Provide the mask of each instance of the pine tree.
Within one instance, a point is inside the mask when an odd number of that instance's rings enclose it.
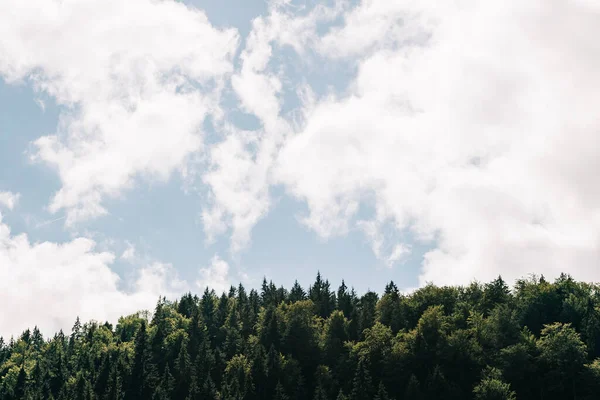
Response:
[[[352,311],[353,306],[351,297],[347,290],[347,286],[343,280],[337,292],[337,309],[341,311],[346,318],[350,318]]]
[[[83,373],[80,372],[77,377],[76,383],[75,394],[73,397],[74,400],[93,400],[93,395],[92,388],[90,382],[84,377]]]
[[[81,322],[79,316],[77,316],[74,324],[72,328],[72,332],[69,341],[69,355],[73,354],[75,347],[76,343],[79,339],[81,335]]]
[[[269,396],[274,392],[277,385],[284,378],[282,365],[280,353],[276,350],[274,346],[271,346],[267,355],[266,363],[267,373],[266,392]]]
[[[306,293],[302,287],[300,285],[296,279],[288,297],[289,302],[293,303],[296,302],[306,300]]]
[[[225,372],[225,378],[223,384],[223,394],[225,398],[229,398],[237,400],[246,400],[253,389],[253,385],[251,373],[251,368],[249,360],[243,355],[236,355],[228,362]]]
[[[160,298],[155,308],[155,311],[152,319],[151,326],[155,328],[151,343],[151,348],[152,360],[158,371],[163,371],[166,363],[165,356],[164,342],[167,335],[167,325],[165,311],[166,305],[166,301],[164,298]]]
[[[122,400],[123,397],[122,382],[119,369],[115,363],[112,370],[109,381],[109,392],[107,398],[109,400]]]
[[[199,347],[197,356],[195,364],[195,371],[198,384],[199,388],[203,386],[206,380],[210,377],[216,364],[215,356],[210,344],[209,340],[205,337]]]
[[[95,394],[96,392],[97,397],[102,397],[107,393],[109,377],[110,377],[111,366],[110,357],[108,353],[106,353],[103,358],[98,375],[95,382],[94,388]]]
[[[273,307],[269,307],[265,309],[264,308],[261,320],[261,325],[259,328],[259,336],[261,344],[266,348],[274,346],[276,350],[280,350],[282,336],[280,332],[280,325],[277,310]]]
[[[428,400],[433,400],[441,398],[450,398],[451,388],[450,384],[445,377],[440,367],[436,366],[430,376],[427,383],[427,388],[426,392]]]
[[[242,349],[243,339],[240,331],[239,316],[235,300],[230,300],[229,311],[226,321],[222,329],[224,332],[225,339],[223,349],[227,359],[230,359]]]
[[[346,352],[345,343],[349,338],[347,331],[348,322],[341,311],[334,311],[326,321],[325,326],[323,349],[324,362],[331,367],[338,367],[338,365],[341,361],[341,356]]]
[[[515,392],[511,390],[510,385],[506,383],[502,380],[501,372],[494,368],[486,370],[484,377],[479,384],[475,387],[473,391],[476,400],[516,400]]]
[[[344,395],[343,391],[341,390],[340,390],[336,399],[337,400],[348,400],[348,397]]]
[[[277,382],[274,393],[273,399],[276,400],[289,400],[289,398],[286,394],[282,385],[281,382]]]
[[[219,394],[214,383],[214,382],[210,376],[209,375],[203,384],[200,390],[200,398],[204,400],[219,400],[220,398]]]
[[[267,355],[264,347],[260,344],[256,344],[253,352],[253,356],[251,366],[252,381],[256,383],[254,391],[254,399],[264,399],[271,398],[270,394],[273,394],[270,390],[269,383],[267,365]]]
[[[200,311],[196,309],[192,316],[190,324],[188,331],[188,352],[193,363],[196,359],[201,344],[206,336],[206,328],[204,324],[201,319]]]
[[[27,375],[23,366],[21,366],[14,389],[13,390],[15,399],[24,399],[26,395],[27,391]]]
[[[374,392],[370,375],[368,370],[363,359],[361,359],[358,364],[354,378],[353,383],[352,391],[350,396],[350,400],[361,400],[372,399]]]
[[[315,393],[313,399],[316,400],[329,400],[329,398],[324,388],[320,385],[318,385],[315,390]]]
[[[219,327],[217,323],[216,314],[216,300],[214,292],[206,288],[202,297],[201,301],[202,319],[207,328],[208,336],[211,344],[214,348]]]
[[[406,387],[404,394],[404,399],[419,400],[423,399],[423,394],[421,390],[420,384],[418,380],[414,374],[411,374],[410,378]]]
[[[175,389],[174,387],[173,397],[179,399],[185,399],[185,398],[189,392],[191,381],[194,374],[192,371],[191,362],[189,355],[187,351],[187,346],[186,342],[182,340],[181,343],[178,356],[174,364]]]
[[[175,384],[175,379],[170,372],[169,365],[167,364],[163,373],[160,383],[157,387],[155,391],[155,395],[164,397],[165,398],[171,398],[174,392]]]
[[[57,357],[56,364],[52,369],[50,383],[50,387],[53,397],[58,398],[61,391],[64,387],[67,380],[68,374],[67,367],[64,356],[62,350],[58,349],[56,357]]]
[[[324,282],[319,271],[318,273],[315,282],[309,289],[308,297],[315,305],[318,315],[323,318],[327,318],[335,308],[336,301],[334,293],[330,291],[330,284],[326,279]]]
[[[383,383],[381,382],[380,382],[377,393],[374,399],[375,400],[390,400],[386,389]]]
[[[376,313],[376,308],[378,300],[378,296],[375,292],[369,291],[362,296],[360,300],[360,307],[358,325],[359,333],[365,332],[363,330],[370,328],[374,325],[375,321]]]
[[[142,320],[140,327],[135,336],[134,343],[134,357],[131,375],[128,387],[126,393],[126,399],[150,398],[153,394],[157,378],[156,373],[156,368],[152,362],[146,326],[146,321]]]

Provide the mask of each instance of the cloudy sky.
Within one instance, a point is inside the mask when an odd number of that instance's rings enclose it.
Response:
[[[392,278],[405,291],[427,283],[461,284],[503,276],[510,282],[531,272],[553,277],[565,270],[580,280],[600,280],[600,73],[600,3],[596,0],[506,0],[502,1],[376,0],[188,0],[2,0],[0,8],[0,335],[10,335],[37,324],[47,333],[71,326],[75,317],[115,320],[119,315],[153,307],[159,295],[174,297],[188,290],[198,292],[208,285],[220,291],[237,282],[256,288],[264,276],[288,287],[296,278],[307,287],[319,269],[336,287],[343,278],[358,290],[380,289]]]

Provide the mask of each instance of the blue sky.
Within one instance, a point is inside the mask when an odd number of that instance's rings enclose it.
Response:
[[[37,323],[48,331],[70,326],[73,317],[108,319],[143,308],[152,308],[159,295],[175,297],[186,291],[200,292],[206,285],[222,290],[239,282],[257,288],[264,276],[288,287],[296,280],[308,287],[319,270],[336,288],[343,279],[359,291],[380,290],[392,279],[405,291],[430,283],[462,284],[503,275],[509,282],[533,272],[552,277],[566,270],[580,279],[595,280],[600,246],[600,196],[595,183],[599,167],[598,123],[593,105],[600,103],[599,52],[593,38],[600,34],[593,18],[600,10],[589,1],[561,2],[558,8],[523,0],[497,4],[384,1],[191,0],[186,2],[138,0],[30,1],[7,0],[0,5],[0,294],[1,304],[22,304],[22,312],[10,307],[0,321],[6,335]]]
[[[34,100],[40,96],[28,84],[8,85],[3,82],[0,86],[0,102],[1,158],[5,167],[0,170],[0,187],[21,194],[18,209],[4,216],[14,233],[26,233],[33,242],[53,241],[58,242],[69,240],[77,232],[86,231],[108,249],[119,252],[125,251],[129,242],[146,257],[172,263],[182,277],[194,281],[199,267],[207,265],[215,253],[238,266],[251,277],[250,286],[258,287],[264,275],[288,287],[297,279],[308,287],[318,270],[336,285],[344,279],[362,292],[368,289],[379,290],[392,279],[405,287],[416,286],[421,253],[413,256],[391,269],[375,257],[365,236],[357,231],[327,241],[320,239],[298,223],[296,216],[306,211],[306,207],[286,194],[279,188],[272,188],[275,205],[268,215],[255,226],[252,236],[252,244],[233,259],[229,254],[227,237],[222,237],[213,244],[207,245],[200,218],[201,205],[196,196],[182,190],[183,182],[176,176],[165,183],[141,183],[124,196],[109,203],[110,215],[78,225],[75,229],[64,228],[64,213],[52,214],[46,210],[51,195],[61,187],[54,172],[30,159],[30,142],[56,129],[60,108],[47,99],[43,110]],[[113,269],[124,277],[128,267],[127,263],[116,261]]]

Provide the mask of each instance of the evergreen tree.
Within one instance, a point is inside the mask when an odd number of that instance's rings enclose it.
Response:
[[[401,295],[393,281],[387,285],[381,299],[372,291],[359,298],[343,281],[335,297],[320,274],[306,295],[297,281],[289,291],[265,280],[262,297],[253,289],[248,295],[241,284],[219,297],[208,288],[200,299],[190,293],[173,302],[160,297],[149,325],[147,311],[121,317],[114,329],[109,323],[75,321],[69,337],[60,331],[46,341],[37,327],[27,329],[7,343],[0,339],[0,399],[53,400],[92,399],[96,400],[155,399],[209,400],[338,399],[485,400],[593,400],[600,389],[600,284],[578,282],[565,274],[553,282],[535,277],[519,281],[512,292],[501,278],[486,284],[474,283],[464,287],[437,287],[430,284],[408,295]]]
[[[141,325],[134,339],[134,357],[131,375],[126,395],[126,399],[151,398],[157,379],[155,367],[152,362],[146,325],[146,321],[142,320]]]
[[[369,328],[373,326],[375,322],[376,316],[376,310],[378,299],[378,295],[374,292],[369,291],[361,297],[360,302],[360,307],[358,325],[359,332],[363,332],[364,330]]]
[[[290,292],[288,299],[291,303],[306,300],[306,293],[304,290],[300,285],[297,280],[296,280]]]
[[[282,385],[279,381],[275,387],[274,395],[273,399],[276,400],[288,400],[289,398],[286,394]]]
[[[277,349],[280,349],[282,336],[280,332],[280,323],[277,311],[274,307],[269,307],[263,310],[259,330],[260,343],[266,348],[273,346]]]
[[[316,305],[317,315],[326,319],[335,308],[336,301],[334,293],[330,289],[330,285],[328,281],[323,281],[320,273],[318,273],[314,284],[309,288],[308,297]]]
[[[486,372],[484,377],[478,385],[474,388],[473,392],[475,396],[475,400],[515,400],[516,398],[515,393],[510,389],[510,385],[504,382],[503,382],[500,371],[494,368],[492,368]]]
[[[404,394],[404,399],[411,400],[420,400],[424,397],[418,380],[414,374],[411,374],[410,378],[406,387]]]
[[[86,379],[82,373],[79,373],[77,377],[76,384],[75,393],[73,397],[74,400],[92,400],[94,396],[90,382]]]
[[[95,382],[94,389],[97,397],[103,397],[107,393],[108,389],[108,384],[110,375],[111,367],[110,357],[108,353],[106,353],[103,358],[98,375]]]
[[[223,385],[223,394],[226,399],[243,400],[248,399],[253,387],[250,363],[246,357],[242,355],[235,355],[228,363],[225,372],[225,377]]]
[[[178,313],[186,317],[187,318],[191,318],[193,314],[195,314],[197,307],[197,298],[188,292],[188,293],[183,295],[180,299],[178,303],[177,309]]]
[[[122,400],[123,398],[122,381],[118,367],[115,365],[112,370],[109,381],[109,392],[107,398],[109,400]]]
[[[175,384],[175,380],[170,372],[168,363],[166,366],[159,384],[155,389],[153,399],[168,399],[172,398],[172,394],[174,393]]]
[[[373,398],[374,392],[373,388],[370,374],[365,364],[364,360],[361,359],[358,363],[353,381],[352,391],[350,396],[350,400],[364,400]]]
[[[14,392],[14,398],[17,399],[24,399],[26,395],[27,391],[27,375],[23,366],[21,366],[13,392]]]
[[[336,399],[337,400],[348,400],[348,397],[344,395],[343,391],[341,390],[340,390]]]
[[[255,344],[251,366],[251,373],[253,382],[256,382],[255,389],[253,395],[253,399],[267,399],[273,397],[269,395],[273,392],[271,392],[268,384],[269,384],[267,364],[267,355],[264,347],[260,344]]]
[[[230,359],[241,350],[243,343],[243,338],[240,330],[239,315],[235,300],[230,300],[229,310],[227,318],[223,327],[224,335],[225,339],[223,347],[224,352],[227,359]]]
[[[337,302],[337,309],[343,313],[346,318],[350,318],[352,314],[353,307],[352,296],[347,292],[347,287],[343,279],[340,286],[338,289],[336,298]]]
[[[189,392],[190,386],[194,377],[194,373],[192,370],[192,365],[187,349],[187,343],[182,340],[180,347],[178,356],[174,363],[174,370],[175,384],[173,393],[173,397],[179,399],[185,399]]]
[[[374,399],[377,400],[390,400],[386,389],[382,382],[380,382],[377,393]]]

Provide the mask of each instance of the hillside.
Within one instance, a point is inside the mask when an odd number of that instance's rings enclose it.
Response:
[[[59,332],[46,341],[37,328],[23,332],[17,339],[0,342],[0,399],[313,399],[317,400],[416,399],[596,399],[600,384],[600,286],[576,281],[564,274],[553,283],[537,276],[520,280],[511,288],[500,278],[488,283],[457,287],[426,286],[407,296],[400,293],[394,283],[389,283],[381,295],[371,292],[358,295],[343,283],[336,291],[320,274],[307,291],[297,284],[288,290],[265,281],[260,292],[240,286],[220,295],[207,289],[201,296],[189,294],[173,302],[161,298],[151,316],[147,312],[121,317],[116,325],[91,321],[83,323],[77,319],[70,333]]]

